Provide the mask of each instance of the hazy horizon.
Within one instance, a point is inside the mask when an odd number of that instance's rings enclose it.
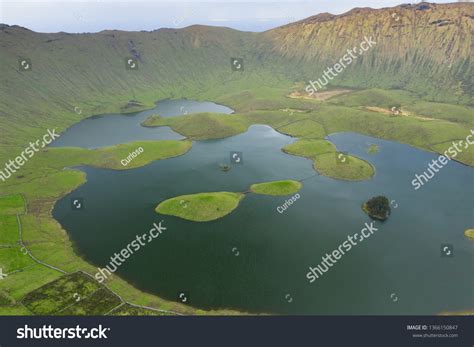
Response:
[[[397,0],[372,0],[356,1],[342,0],[336,3],[330,3],[324,0],[288,1],[273,1],[269,0],[249,1],[208,1],[202,2],[194,0],[168,2],[164,1],[141,1],[137,2],[104,0],[68,1],[52,0],[48,1],[34,0],[23,1],[2,1],[0,6],[0,22],[4,24],[21,26],[37,32],[67,32],[71,33],[94,32],[105,30],[148,31],[164,28],[181,28],[196,24],[200,25],[221,26],[244,31],[263,31],[309,17],[320,13],[327,12],[334,14],[342,14],[356,7],[366,7],[379,8],[396,6],[404,3]],[[457,1],[430,1],[437,3],[451,3]],[[414,4],[422,1],[413,1]]]

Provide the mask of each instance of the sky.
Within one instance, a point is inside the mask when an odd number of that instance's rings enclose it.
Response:
[[[278,1],[272,0],[213,0],[209,1],[189,0],[158,1],[148,0],[131,1],[119,0],[82,0],[77,1],[53,0],[0,0],[0,23],[22,26],[38,32],[96,32],[108,29],[114,29],[131,31],[148,30],[153,30],[165,27],[170,28],[180,28],[195,24],[230,27],[235,29],[247,31],[263,31],[320,13],[327,12],[334,14],[341,14],[355,7],[366,7],[379,8],[399,5],[404,0],[293,0]],[[455,1],[431,0],[430,2],[444,3]],[[421,0],[412,0],[412,3],[419,3]]]

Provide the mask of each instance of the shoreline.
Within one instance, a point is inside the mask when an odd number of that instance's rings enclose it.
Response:
[[[52,200],[50,213],[47,217],[51,219],[60,225],[60,223],[53,217],[52,212],[56,203],[62,198],[66,195],[70,193],[78,188],[87,182],[87,175],[82,171],[73,167],[69,167],[65,166],[63,170],[67,169],[80,172],[84,174],[83,181],[72,189],[67,191],[63,191],[59,197],[49,198],[45,198],[48,200]],[[434,153],[438,153],[437,152],[405,143],[399,141],[391,140],[383,138],[376,137],[372,135],[363,134],[361,135],[370,136],[384,140],[402,144],[421,150]],[[146,295],[150,295],[162,300],[158,295],[148,292],[136,287],[117,275],[114,276],[117,277],[122,281],[133,287],[134,290],[144,293]],[[77,253],[73,247],[72,251],[73,255],[78,257],[87,265],[94,266]],[[292,136],[288,134],[285,134],[278,130],[267,124],[261,124],[267,126],[280,133],[287,136],[298,139],[298,137]],[[71,240],[67,231],[61,226],[61,230],[72,244],[76,244]],[[152,108],[137,111],[123,112],[123,114],[128,114],[140,112],[153,109],[155,107],[150,107]],[[87,119],[98,115],[90,115],[89,117],[83,118],[77,122],[72,124],[71,126],[80,122]],[[335,132],[325,136],[327,137],[334,134],[341,133],[348,133],[346,132]],[[199,308],[194,308],[190,306],[185,306],[191,309],[199,311]],[[471,165],[465,164],[455,159],[452,160],[457,161],[461,164],[472,167]],[[375,176],[375,168],[369,161],[368,163],[374,168],[374,173],[371,177]],[[235,314],[244,315],[247,313],[242,312],[238,312]],[[113,113],[100,114],[104,116],[115,114]],[[25,199],[25,205],[29,207],[29,202]],[[358,180],[347,180],[339,179],[337,180],[350,181],[360,181]],[[164,100],[175,100],[175,99],[165,98]],[[319,173],[319,171],[313,166],[314,170]],[[69,127],[61,133],[62,134],[67,131]],[[219,310],[226,310],[226,308],[216,309]],[[10,188],[15,185],[13,184],[8,186]],[[291,154],[286,152],[282,149],[281,150],[287,154]],[[177,156],[183,155],[188,152],[183,153]],[[57,148],[67,148],[65,147],[54,147]],[[133,168],[126,168],[126,170],[131,169],[135,169]],[[36,176],[33,180],[39,179]],[[104,168],[114,170],[116,169],[110,168]],[[248,126],[257,125],[257,123]],[[300,156],[308,159],[312,159],[302,156]],[[87,166],[95,166],[84,164]],[[358,132],[352,131],[356,134]],[[123,171],[122,169],[117,171]],[[329,175],[324,177],[330,177]],[[103,168],[102,166],[98,168]],[[81,269],[77,271],[82,271]],[[182,98],[175,98],[180,99]],[[159,101],[155,102],[158,103]]]

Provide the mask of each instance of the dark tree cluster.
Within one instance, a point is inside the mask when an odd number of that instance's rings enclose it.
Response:
[[[388,199],[384,196],[377,196],[368,200],[364,205],[364,209],[372,218],[383,219],[387,219],[390,214],[391,209],[390,208],[390,203]]]

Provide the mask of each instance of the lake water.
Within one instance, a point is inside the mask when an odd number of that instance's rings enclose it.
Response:
[[[183,156],[154,162],[144,167],[126,171],[80,167],[87,175],[87,183],[57,202],[53,214],[68,232],[83,257],[98,266],[106,266],[113,254],[121,250],[139,234],[147,233],[154,222],[164,221],[165,232],[126,261],[116,272],[137,287],[171,300],[177,300],[178,294],[185,291],[191,305],[202,308],[233,308],[245,311],[290,314],[433,314],[445,310],[472,309],[474,305],[472,267],[474,258],[473,242],[463,235],[464,230],[474,226],[474,170],[455,162],[450,163],[422,188],[415,192],[410,182],[416,173],[422,173],[436,155],[405,145],[352,133],[334,134],[328,137],[340,149],[372,162],[377,171],[371,180],[359,182],[340,181],[316,175],[310,160],[282,153],[281,148],[296,140],[263,125],[254,125],[245,133],[225,139],[194,142],[191,150]],[[222,219],[206,223],[195,223],[155,213],[154,208],[161,201],[178,195],[212,191],[246,191],[252,183],[281,179],[304,179],[299,199],[281,215],[275,209],[289,197],[276,197],[248,194],[235,211]],[[114,115],[84,121],[62,135],[60,145],[104,146],[126,140],[167,138],[177,135],[169,129],[152,128],[144,130],[137,126],[148,114],[159,113],[156,109],[130,116]],[[310,284],[306,278],[308,267],[319,264],[323,255],[329,253],[370,220],[359,206],[369,198],[380,193],[393,200],[392,216],[386,221],[374,223],[380,229],[341,258],[324,276]],[[229,163],[230,150],[243,152],[243,165],[233,165],[229,172],[219,171],[219,163]],[[186,104],[188,112],[213,111],[219,105]],[[70,204],[71,197],[83,197],[85,206],[83,211],[71,211]],[[454,257],[441,257],[441,244],[451,244],[454,248]],[[182,100],[166,101],[166,110],[181,111]],[[366,151],[371,143],[379,145],[379,153],[369,155]],[[99,136],[92,135],[96,124],[102,131]]]
[[[96,116],[86,119],[72,126],[60,137],[51,144],[52,147],[56,147],[73,146],[87,148],[94,148],[141,140],[177,140],[185,138],[175,132],[168,127],[150,128],[139,125],[151,115],[158,114],[163,117],[168,117],[199,112],[212,112],[229,114],[234,111],[228,107],[209,102],[200,102],[184,99],[180,100],[166,100],[158,102],[155,108],[145,111],[127,114],[111,114]]]

